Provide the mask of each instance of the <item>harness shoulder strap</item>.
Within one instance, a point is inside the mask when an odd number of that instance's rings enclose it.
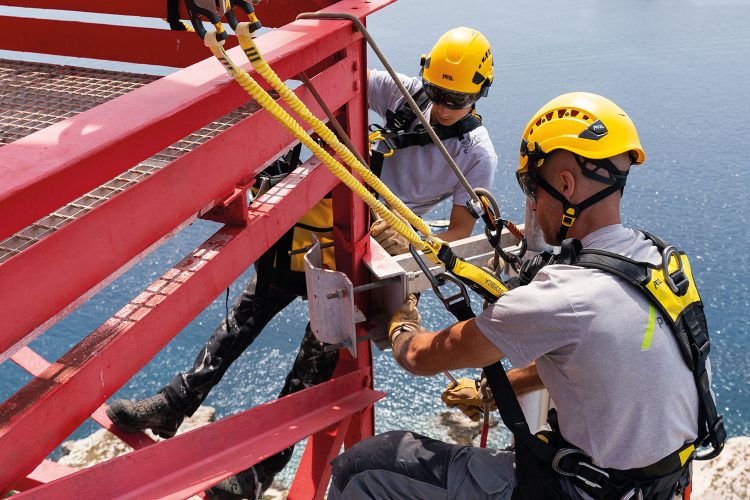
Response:
[[[386,122],[385,129],[390,132],[405,132],[417,117],[405,99],[395,111],[387,110],[386,115]],[[425,111],[430,102],[423,88],[421,88],[411,96],[416,103],[418,108],[423,112]]]

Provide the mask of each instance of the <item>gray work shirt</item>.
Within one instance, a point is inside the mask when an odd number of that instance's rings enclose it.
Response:
[[[677,343],[661,315],[635,287],[607,272],[567,265],[551,265],[542,269],[530,284],[510,291],[482,313],[475,322],[483,334],[502,351],[514,366],[523,367],[536,360],[539,374],[557,407],[561,432],[567,440],[591,456],[596,465],[618,469],[628,469],[651,465],[697,437],[698,397],[692,374],[683,360]],[[599,229],[582,239],[583,246],[617,253],[635,260],[659,264],[661,260],[657,249],[641,233],[617,224]]]
[[[434,143],[423,146],[414,146],[398,150],[392,156],[384,159],[381,179],[407,206],[420,216],[426,213],[442,200],[452,197],[452,204],[464,206],[470,198]],[[464,135],[463,140],[452,138],[444,141],[444,145],[471,186],[491,189],[498,159],[486,128],[481,126]],[[370,70],[368,85],[369,107],[384,118],[387,110],[395,111],[405,99],[388,73],[384,71]],[[421,78],[398,75],[411,96],[422,87]],[[376,150],[387,152],[383,144],[379,143]],[[416,119],[408,129],[412,130],[420,123]],[[431,104],[425,111],[425,116],[430,117]]]

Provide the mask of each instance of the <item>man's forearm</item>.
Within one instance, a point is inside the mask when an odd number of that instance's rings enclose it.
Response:
[[[409,363],[407,361],[407,354],[411,342],[418,332],[404,331],[394,338],[392,346],[392,355],[398,364],[408,371],[412,371],[414,367]]]
[[[393,356],[400,366],[413,374],[429,376],[434,375],[446,370],[465,368],[480,368],[501,360],[504,356],[478,329],[474,320],[468,320],[453,325],[438,332],[431,332],[423,330],[416,332],[405,331],[392,338],[393,346]]]

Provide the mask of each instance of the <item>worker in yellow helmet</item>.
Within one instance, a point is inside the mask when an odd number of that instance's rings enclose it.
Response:
[[[487,94],[493,80],[493,60],[489,42],[479,31],[462,27],[450,30],[440,37],[428,55],[422,56],[420,77],[398,76],[430,122],[472,187],[491,188],[497,163],[497,157],[488,133],[476,111],[476,102]],[[370,126],[374,133],[371,137],[375,143],[371,153],[371,168],[392,191],[421,217],[443,200],[452,198],[449,229],[439,236],[447,242],[470,236],[475,221],[465,204],[470,198],[443,157],[431,140],[388,73],[370,69],[368,73],[368,100],[370,108],[385,119],[385,124]],[[391,254],[404,253],[408,247],[406,240],[382,221],[373,226],[371,233]]]
[[[561,251],[529,277],[529,284],[509,290],[477,317],[432,333],[423,329],[413,293],[392,319],[388,330],[395,361],[415,375],[430,376],[448,370],[483,366],[504,424],[514,433],[514,451],[485,449],[449,444],[407,431],[391,431],[358,443],[332,462],[333,477],[329,499],[353,498],[471,499],[602,499],[619,498],[670,499],[684,492],[690,481],[690,465],[700,447],[711,448],[702,459],[718,455],[727,436],[711,393],[708,327],[687,256],[656,236],[621,225],[620,202],[629,168],[646,160],[633,122],[617,104],[596,94],[574,92],[554,98],[533,116],[522,135],[518,180],[538,217],[547,244],[561,245]],[[532,434],[514,394],[546,386],[557,408],[548,421],[552,430]],[[483,405],[483,399],[464,385],[449,388],[443,399],[453,405]],[[506,373],[501,362],[506,357],[515,368]]]

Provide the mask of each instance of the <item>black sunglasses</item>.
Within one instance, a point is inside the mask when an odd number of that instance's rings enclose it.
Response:
[[[526,197],[532,202],[536,203],[536,194],[538,187],[537,179],[535,173],[536,167],[527,166],[527,170],[522,172],[520,171],[515,172],[518,183]]]
[[[453,110],[457,110],[464,109],[474,104],[479,98],[480,94],[470,94],[459,92],[451,91],[432,84],[423,79],[423,87],[428,98],[435,104],[441,105]]]

